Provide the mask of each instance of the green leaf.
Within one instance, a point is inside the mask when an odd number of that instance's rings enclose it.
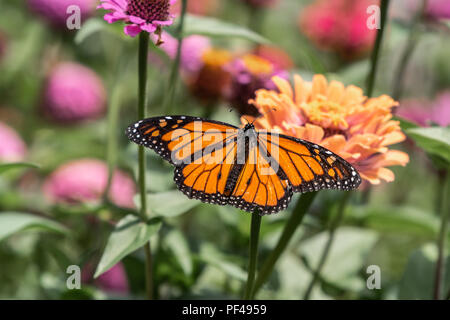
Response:
[[[230,259],[221,253],[214,247],[211,245],[205,245],[201,247],[199,258],[205,262],[217,268],[222,271],[226,274],[234,278],[242,281],[246,281],[247,277],[247,273],[240,267],[234,263],[230,261]]]
[[[450,164],[450,127],[430,127],[428,128],[417,128],[409,129],[405,132],[417,143],[417,145],[421,148],[426,152],[431,155],[438,156]]]
[[[161,226],[161,223],[159,219],[153,219],[146,223],[142,222],[138,217],[132,215],[128,215],[120,220],[111,234],[109,238],[103,254],[96,270],[94,277],[96,278],[108,270],[126,256],[143,246],[150,238],[152,236],[157,233]]]
[[[76,44],[80,44],[86,39],[93,34],[102,30],[105,30],[107,26],[105,22],[98,18],[93,18],[84,22],[83,26],[77,33],[74,40]]]
[[[172,230],[165,238],[165,243],[169,248],[175,257],[183,271],[185,275],[192,275],[193,267],[191,255],[188,244],[185,238],[181,232],[177,230]]]
[[[354,283],[354,279],[360,270],[364,266],[365,258],[378,239],[377,234],[372,231],[349,227],[341,227],[336,231],[334,241],[325,264],[322,270],[321,276],[327,281],[343,287],[346,287]],[[311,268],[315,268],[318,263],[322,252],[328,239],[328,232],[322,232],[303,242],[299,250],[300,254],[305,258]]]
[[[188,211],[201,203],[199,200],[194,200],[190,199],[180,191],[175,190],[165,192],[149,194],[147,196],[147,204],[153,215],[164,217],[175,217],[187,212]]]
[[[122,30],[119,24],[109,24],[102,19],[98,18],[91,18],[84,22],[82,27],[77,33],[74,40],[77,45],[82,43],[89,37],[96,33],[101,31],[105,31],[111,34],[116,35],[120,37],[125,38]]]
[[[15,163],[4,163],[0,164],[0,174],[13,169],[31,168],[38,169],[39,167],[39,165],[32,163],[19,162]]]
[[[197,34],[195,35],[202,35],[212,37],[227,37],[240,38],[259,43],[269,43],[270,41],[258,34],[248,29],[241,26],[219,20],[215,18],[191,15],[186,15],[184,28],[183,35],[186,36]]]
[[[435,237],[438,232],[440,223],[439,218],[431,213],[415,207],[401,207],[378,206],[374,207],[369,207],[353,208],[349,210],[347,217],[351,220],[355,220],[355,222],[382,232],[402,233],[430,237]]]
[[[400,126],[403,131],[405,131],[409,129],[417,128],[420,127],[416,124],[410,121],[400,117],[394,117],[394,119],[392,119],[400,122]]]
[[[398,298],[404,300],[409,299],[426,299],[428,300],[433,298],[434,277],[437,257],[437,250],[436,245],[430,243],[417,250],[412,253],[406,266],[399,288]],[[450,289],[450,257],[447,257],[446,266],[443,292],[447,293]]]
[[[63,234],[70,232],[65,227],[60,224],[48,219],[33,215],[24,213],[13,212],[0,213],[0,241],[6,238],[15,233],[26,230],[35,229],[41,231],[49,231]]]

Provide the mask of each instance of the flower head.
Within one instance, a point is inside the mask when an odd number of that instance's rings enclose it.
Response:
[[[277,75],[287,78],[287,73],[283,70],[279,70],[268,60],[254,54],[248,54],[237,58],[227,65],[227,69],[230,73],[232,78],[232,82],[226,95],[232,106],[238,110],[240,114],[244,114],[257,115],[258,113],[256,109],[247,102],[254,97],[254,93],[256,90],[264,88],[269,89],[274,89],[275,85],[272,81],[272,76]]]
[[[205,50],[201,58],[202,66],[198,72],[192,75],[188,81],[192,92],[199,99],[208,104],[216,101],[222,97],[225,89],[229,84],[231,80],[231,76],[225,67],[232,59],[232,54],[228,51],[214,48],[210,48]]]
[[[397,115],[414,122],[422,126],[428,126],[432,123],[436,123],[440,126],[450,126],[450,91],[441,92],[433,102],[414,100],[402,102],[400,107],[398,108]]]
[[[129,286],[126,272],[123,263],[119,262],[110,269],[104,273],[100,275],[97,279],[93,279],[94,270],[94,266],[92,263],[88,263],[83,267],[81,275],[83,283],[93,283],[97,287],[107,292],[123,295],[129,293]]]
[[[278,2],[278,0],[244,0],[242,1],[254,7],[268,7],[272,6]]]
[[[192,35],[183,39],[182,45],[181,58],[180,65],[182,70],[190,73],[194,72],[198,72],[204,64],[203,59],[203,55],[211,46],[210,40],[206,37],[197,35]],[[178,40],[173,37],[168,33],[164,32],[161,38],[164,43],[160,46],[166,53],[171,59],[175,59],[177,51],[178,45]]]
[[[154,33],[161,34],[161,27],[172,24],[173,16],[170,12],[171,5],[177,1],[175,0],[101,0],[101,4],[96,8],[110,11],[103,18],[109,23],[113,23],[119,21],[123,21],[127,24],[124,28],[125,34],[134,37],[143,31],[150,33]]]
[[[67,12],[70,6],[77,6],[80,10],[80,15],[82,20],[86,19],[94,13],[95,7],[97,3],[97,0],[28,0],[28,4],[31,10],[39,15],[44,18],[48,22],[54,26],[60,28],[66,28],[67,22],[69,15]]]
[[[373,184],[378,184],[381,180],[394,181],[394,173],[385,167],[395,165],[405,165],[409,160],[408,155],[403,152],[389,149],[390,145],[401,142],[406,139],[399,126],[399,122],[392,120],[391,109],[398,104],[389,97],[385,95],[375,98],[366,98],[361,89],[352,85],[345,87],[342,83],[335,81],[328,82],[324,76],[316,75],[311,83],[304,80],[296,74],[294,88],[284,79],[277,77],[273,78],[279,92],[262,89],[256,92],[256,98],[251,101],[258,110],[264,116],[255,120],[255,126],[260,129],[267,129],[310,141],[321,145],[339,155],[353,165],[358,171],[362,178]],[[250,119],[245,115],[243,122]]]
[[[427,0],[427,6],[425,12],[425,14],[429,17],[436,19],[450,19],[450,2],[447,0]]]
[[[81,65],[74,63],[60,63],[53,68],[47,80],[42,107],[46,115],[53,120],[65,123],[74,123],[98,117],[104,113],[106,104],[106,96],[104,87],[100,78],[91,70]]]
[[[354,58],[369,51],[374,42],[376,34],[376,30],[370,30],[367,26],[367,22],[368,16],[366,12],[367,8],[372,4],[378,3],[374,0],[363,0],[359,1],[345,0],[317,0],[302,11],[299,18],[299,24],[302,32],[320,48],[327,50],[335,51],[345,58]]]
[[[83,159],[69,162],[56,169],[46,180],[43,187],[44,193],[53,203],[66,203],[70,204],[84,202],[95,202],[100,200],[104,193],[107,185],[108,175],[108,169],[105,163],[99,160],[91,159]],[[109,196],[112,202],[119,206],[126,207],[134,207],[133,198],[136,192],[136,186],[132,179],[126,174],[120,170],[116,170],[113,175]]]
[[[26,145],[20,137],[15,131],[15,130],[5,124],[0,122],[0,162],[9,162],[20,161],[24,159],[26,154]]]

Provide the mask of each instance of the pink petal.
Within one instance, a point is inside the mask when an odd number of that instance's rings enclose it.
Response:
[[[146,31],[150,33],[154,32],[156,30],[156,26],[152,24],[143,24],[145,25],[141,25],[141,29]]]
[[[132,24],[124,27],[124,30],[125,34],[130,36],[133,37],[137,36],[141,31],[142,31],[140,26],[133,24]]]
[[[129,21],[130,21],[135,24],[144,24],[145,22],[145,20],[139,17],[131,15],[127,16],[129,17]]]

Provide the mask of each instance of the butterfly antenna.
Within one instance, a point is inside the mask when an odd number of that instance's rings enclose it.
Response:
[[[274,107],[272,108],[266,112],[254,118],[254,120],[250,123],[252,124],[258,119],[269,114],[269,113],[273,111],[277,111],[278,110]]]

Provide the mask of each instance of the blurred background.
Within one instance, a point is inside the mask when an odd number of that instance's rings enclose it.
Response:
[[[144,297],[144,252],[137,249],[95,280],[93,274],[115,223],[136,208],[137,147],[125,137],[124,129],[136,119],[137,93],[137,41],[122,34],[122,24],[108,25],[102,18],[104,11],[95,9],[97,0],[0,0],[0,163],[23,163],[11,168],[0,166],[0,299],[131,299]],[[365,89],[376,32],[366,27],[367,7],[378,2],[362,0],[189,0],[186,34],[183,44],[178,85],[170,103],[168,86],[172,63],[176,53],[175,25],[164,30],[162,46],[150,45],[148,115],[180,114],[201,116],[238,125],[242,114],[258,115],[258,111],[247,102],[259,88],[276,89],[270,79],[274,74],[286,78],[298,73],[307,81],[317,74]],[[396,180],[372,186],[364,183],[348,207],[319,280],[311,295],[312,299],[428,299],[432,296],[442,200],[450,195],[444,189],[445,172],[442,162],[426,154],[411,138],[393,148],[409,153],[410,161],[406,167],[392,167]],[[218,299],[239,298],[246,276],[250,215],[233,208],[204,204],[188,199],[173,184],[173,168],[149,150],[147,171],[150,211],[165,217],[158,234],[153,237],[155,296],[162,299]],[[410,127],[448,127],[450,123],[450,1],[429,0],[424,8],[422,1],[391,0],[373,96],[387,94],[400,102],[396,114],[405,130]],[[326,240],[328,227],[336,211],[341,194],[335,190],[320,193],[258,297],[270,299],[299,299],[303,297]],[[266,257],[274,246],[294,205],[286,211],[264,218],[261,231],[260,258]],[[201,16],[227,23],[237,30],[202,30],[192,17]],[[66,285],[68,265],[79,265],[82,271],[82,289],[70,291]],[[71,3],[81,7],[82,26],[80,30],[68,30],[66,9]],[[381,290],[369,290],[366,285],[368,265],[380,266]],[[450,291],[450,262],[445,275],[444,296]],[[179,16],[180,8],[178,3],[171,10]],[[449,146],[449,138],[440,137]]]

